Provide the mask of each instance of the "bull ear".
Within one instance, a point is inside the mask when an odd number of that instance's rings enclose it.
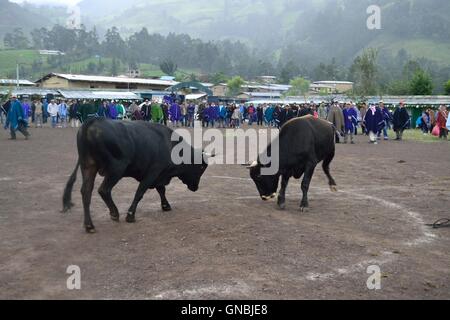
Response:
[[[247,166],[247,169],[250,169],[258,166],[258,162],[257,161],[253,161],[252,163]]]

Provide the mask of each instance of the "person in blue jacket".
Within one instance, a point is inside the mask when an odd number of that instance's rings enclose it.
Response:
[[[347,144],[348,140],[348,136],[350,135],[351,144],[354,144],[354,139],[355,127],[357,126],[358,122],[358,116],[356,111],[349,102],[348,104],[347,102],[346,106],[343,111],[345,125],[344,130],[344,144]]]
[[[30,136],[27,130],[28,123],[25,119],[24,111],[20,102],[18,101],[16,96],[11,96],[11,105],[9,109],[4,128],[6,131],[9,127],[11,136],[10,140],[16,140],[16,131],[21,132],[24,136],[27,141]]]
[[[384,122],[383,115],[380,109],[374,105],[371,105],[367,111],[364,120],[365,127],[369,136],[371,144],[372,143],[377,144],[377,138],[378,134],[382,129],[384,125]]]
[[[274,122],[273,115],[275,109],[274,106],[271,105],[266,109],[265,114],[265,120],[266,124],[270,127],[273,126],[273,120]]]

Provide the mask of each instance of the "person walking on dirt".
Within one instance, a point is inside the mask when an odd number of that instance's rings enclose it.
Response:
[[[393,120],[393,126],[397,136],[395,140],[400,141],[401,139],[402,141],[404,129],[405,131],[409,125],[410,121],[410,117],[405,107],[405,103],[401,102],[399,107],[397,107],[394,113]]]
[[[384,123],[382,113],[380,109],[374,105],[371,105],[367,111],[366,112],[364,120],[364,124],[367,132],[369,136],[369,142],[374,144],[378,144],[377,139],[378,132],[381,130]]]
[[[11,96],[11,105],[9,109],[4,128],[6,131],[9,127],[11,136],[10,140],[16,140],[16,131],[20,131],[24,136],[27,141],[30,136],[27,130],[28,123],[27,123],[21,103],[18,101],[16,96]]]
[[[356,128],[358,122],[357,117],[357,113],[356,111],[350,103],[347,103],[345,108],[343,111],[344,118],[345,124],[344,139],[344,143],[346,144],[348,143],[348,139],[349,135],[350,137],[351,144],[354,144],[354,138],[355,126]]]
[[[388,129],[392,128],[391,127],[390,124],[392,120],[392,115],[388,109],[385,106],[383,101],[380,101],[379,103],[379,107],[382,113],[383,117],[384,124],[382,128],[378,134],[378,140],[381,140],[381,131],[383,131],[384,140],[389,140],[388,133]]]
[[[340,138],[345,130],[345,124],[343,111],[337,103],[334,103],[330,109],[327,120],[333,124],[336,130],[336,135],[335,133],[336,139],[336,143],[340,143]]]
[[[448,111],[447,111],[445,106],[442,105],[439,110],[437,118],[437,126],[438,126],[440,130],[439,137],[441,139],[447,140],[448,134],[448,130],[446,126],[448,119]]]
[[[51,124],[52,128],[55,128],[57,124],[58,111],[59,111],[58,105],[55,102],[55,100],[51,100],[51,101],[48,105],[48,113],[51,118]]]
[[[36,128],[41,127],[42,129],[43,123],[43,106],[42,102],[38,99],[36,99],[32,106],[32,110],[33,110],[35,126]]]
[[[67,127],[68,107],[64,100],[61,100],[61,102],[58,106],[58,114],[60,121],[59,129],[60,128],[67,128]]]

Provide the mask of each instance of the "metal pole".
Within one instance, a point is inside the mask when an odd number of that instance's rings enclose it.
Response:
[[[19,65],[18,61],[16,65],[16,70],[17,82],[16,85],[18,89],[19,87]]]

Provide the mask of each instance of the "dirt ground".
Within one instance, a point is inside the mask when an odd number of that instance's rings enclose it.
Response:
[[[47,129],[31,130],[32,140],[7,141],[8,131],[0,131],[0,299],[344,299],[450,299],[450,229],[433,230],[423,224],[450,216],[450,143],[382,142],[377,146],[367,144],[366,137],[358,137],[356,145],[338,145],[336,158],[332,165],[332,172],[339,186],[338,194],[329,191],[324,173],[318,168],[314,177],[310,194],[310,209],[302,214],[299,210],[300,185],[297,180],[288,187],[287,211],[277,211],[275,203],[261,201],[246,169],[241,166],[211,166],[204,175],[198,193],[192,193],[176,179],[170,186],[167,193],[173,212],[162,213],[157,192],[148,192],[138,209],[136,224],[126,224],[122,215],[120,224],[111,221],[106,206],[95,191],[92,203],[93,220],[98,231],[94,235],[86,234],[82,226],[82,211],[79,175],[73,196],[76,206],[70,214],[60,214],[63,188],[76,162],[76,131],[72,129]],[[122,214],[126,212],[137,188],[135,180],[125,179],[113,190],[113,197]],[[81,268],[81,290],[67,290],[67,270],[71,264]],[[367,267],[378,265],[382,271],[381,290],[369,290]],[[97,189],[102,179],[96,178]]]

